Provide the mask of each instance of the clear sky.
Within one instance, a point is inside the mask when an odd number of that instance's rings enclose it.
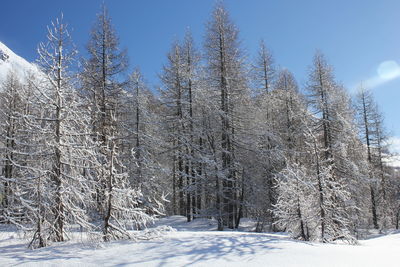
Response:
[[[400,64],[400,0],[337,0],[333,1],[311,0],[224,0],[225,4],[239,29],[243,47],[250,59],[254,58],[260,39],[264,39],[268,46],[273,52],[277,64],[290,70],[294,73],[300,85],[304,85],[307,78],[307,71],[314,53],[317,48],[323,52],[334,67],[337,78],[352,92],[360,81],[371,87],[386,119],[386,127],[392,135],[400,137],[400,69],[397,64]],[[155,86],[159,83],[157,78],[173,40],[182,37],[187,27],[190,28],[199,47],[202,45],[206,21],[210,18],[210,13],[216,0],[105,0],[123,48],[128,48],[131,66],[139,66],[150,83]],[[65,19],[73,29],[72,35],[77,46],[82,52],[88,39],[88,34],[103,0],[39,0],[0,0],[0,40],[16,53],[30,61],[36,58],[35,50],[39,42],[44,40],[46,25],[63,11]],[[397,139],[400,151],[400,139]]]

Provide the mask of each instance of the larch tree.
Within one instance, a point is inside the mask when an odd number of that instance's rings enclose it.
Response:
[[[24,218],[23,208],[18,200],[20,178],[17,165],[22,164],[18,150],[19,148],[18,143],[21,136],[23,115],[25,99],[23,98],[24,87],[15,73],[11,71],[7,76],[6,80],[0,86],[0,112],[1,116],[0,123],[0,147],[1,169],[0,180],[2,184],[2,188],[0,208],[0,222],[9,223],[20,224]]]
[[[185,159],[186,132],[188,127],[188,123],[186,115],[187,93],[184,87],[184,66],[182,56],[182,47],[178,42],[174,42],[168,56],[168,62],[163,68],[163,72],[161,76],[161,80],[163,84],[161,99],[166,111],[164,115],[164,130],[167,134],[168,149],[171,159],[172,191],[172,200],[173,212],[185,216],[187,211],[186,206],[190,204],[185,202],[185,175],[184,171]]]
[[[132,238],[127,229],[135,229],[144,227],[147,223],[153,220],[153,215],[147,214],[144,208],[140,206],[142,194],[139,188],[132,187],[129,182],[128,171],[123,164],[123,143],[125,123],[121,118],[126,112],[122,100],[127,93],[124,89],[125,83],[120,79],[127,67],[126,51],[119,50],[119,40],[111,23],[111,19],[105,6],[102,6],[102,11],[98,14],[96,22],[91,32],[89,42],[87,46],[89,57],[84,63],[84,69],[82,75],[83,87],[88,100],[88,104],[91,115],[92,135],[98,143],[97,157],[101,165],[97,170],[96,176],[98,211],[103,222],[102,229],[104,242],[116,239]]]
[[[279,152],[280,148],[280,142],[279,137],[274,129],[276,120],[272,114],[275,106],[276,108],[279,102],[275,97],[274,90],[274,86],[277,75],[277,71],[275,65],[275,61],[272,54],[266,45],[264,41],[261,41],[258,52],[251,69],[251,75],[253,82],[253,100],[256,116],[257,126],[257,135],[262,136],[258,145],[258,150],[262,153],[264,161],[261,165],[263,169],[263,174],[260,181],[255,182],[254,192],[261,190],[256,184],[261,183],[263,192],[265,191],[268,196],[264,198],[258,197],[260,205],[263,201],[265,203],[261,206],[255,204],[257,216],[261,221],[257,225],[257,230],[262,230],[265,222],[270,222],[270,230],[277,230],[274,216],[272,212],[272,206],[276,204],[277,192],[276,180],[273,176],[282,168],[283,160],[282,153]]]
[[[315,156],[318,158],[319,163],[316,171],[319,196],[319,203],[320,237],[323,242],[328,242],[338,239],[353,240],[350,231],[350,222],[349,213],[351,209],[350,194],[350,181],[357,179],[358,171],[352,167],[356,166],[350,162],[347,157],[348,153],[346,145],[350,143],[350,139],[357,135],[354,131],[349,99],[340,85],[335,82],[332,69],[327,63],[323,55],[318,51],[314,57],[313,64],[310,72],[308,85],[309,99],[315,118],[314,132],[320,133],[320,144],[315,151],[320,150]]]
[[[388,209],[389,203],[390,202],[387,196],[388,187],[387,182],[388,174],[385,165],[385,156],[387,149],[384,145],[387,143],[383,128],[382,116],[370,90],[361,87],[355,98],[355,108],[357,115],[357,120],[361,139],[366,149],[366,157],[368,164],[368,170],[370,197],[371,203],[370,207],[372,218],[372,222],[375,229],[380,229],[379,222],[385,228],[390,222],[390,209]]]
[[[363,88],[362,87],[357,95],[357,105],[356,109],[358,114],[358,120],[360,127],[360,131],[363,135],[361,136],[366,146],[367,151],[368,169],[368,173],[370,181],[370,190],[371,210],[373,225],[375,229],[379,228],[378,222],[377,207],[378,209],[377,200],[377,188],[374,176],[374,173],[372,151],[373,127],[375,126],[373,120],[373,116],[372,112],[374,112],[375,106],[373,102],[371,93]]]
[[[254,63],[252,67],[252,72],[254,80],[256,92],[257,94],[268,93],[272,90],[276,76],[276,72],[275,61],[273,56],[271,52],[267,47],[263,39],[260,42],[258,53]]]
[[[307,109],[304,98],[299,92],[297,84],[292,74],[287,70],[281,70],[278,74],[272,95],[274,102],[272,103],[271,114],[273,118],[273,122],[275,135],[279,138],[280,148],[282,150],[283,158],[281,170],[278,170],[274,177],[278,194],[276,202],[272,203],[273,211],[277,218],[276,224],[292,233],[295,238],[300,238],[304,240],[309,240],[309,234],[308,223],[310,216],[310,208],[313,204],[310,194],[313,188],[313,184],[308,173],[309,163],[305,160],[304,156],[310,149],[307,144],[308,136],[307,130],[310,123],[310,115]]]
[[[163,205],[165,190],[163,186],[167,183],[164,181],[165,175],[164,167],[161,164],[159,155],[164,142],[161,135],[159,134],[161,126],[159,120],[159,116],[155,107],[158,103],[146,84],[143,76],[137,67],[129,77],[126,96],[126,118],[124,139],[125,155],[126,159],[124,162],[128,170],[131,185],[140,189],[143,193],[142,204],[148,213],[153,213],[161,215],[164,209]]]
[[[240,124],[245,121],[242,116],[242,108],[247,107],[243,104],[247,101],[249,94],[249,88],[246,75],[247,71],[244,60],[244,56],[241,50],[237,29],[230,19],[227,10],[219,3],[213,11],[211,20],[207,24],[207,32],[204,45],[205,53],[206,66],[208,74],[207,80],[209,85],[214,91],[215,96],[218,96],[213,104],[215,110],[218,114],[220,118],[219,127],[219,139],[216,148],[217,155],[220,165],[220,169],[215,177],[216,191],[216,206],[218,222],[218,229],[222,230],[224,226],[231,228],[235,228],[237,212],[236,206],[237,188],[238,166],[236,157],[239,141],[237,137],[241,136],[240,132],[246,129]]]
[[[201,138],[198,130],[200,126],[198,115],[197,102],[199,86],[199,68],[200,56],[195,47],[191,34],[188,30],[182,43],[175,42],[168,56],[168,63],[164,68],[162,79],[164,86],[162,93],[162,100],[168,112],[167,114],[165,127],[169,137],[170,149],[173,154],[172,158],[172,162],[173,206],[176,211],[177,202],[177,196],[178,194],[179,212],[182,215],[186,215],[188,221],[191,221],[200,212],[201,206],[201,181],[198,177],[201,175],[199,153],[199,147],[201,146],[197,141]]]
[[[35,86],[33,104],[37,113],[30,121],[35,130],[34,136],[39,140],[41,155],[40,159],[41,172],[44,177],[43,186],[48,187],[47,191],[42,192],[50,203],[45,203],[51,207],[51,212],[47,212],[46,216],[51,228],[48,239],[52,241],[64,241],[67,237],[68,228],[72,223],[77,223],[86,230],[92,228],[87,212],[91,204],[89,196],[93,193],[92,178],[86,170],[96,167],[96,160],[93,148],[94,146],[88,130],[90,116],[82,107],[82,103],[73,85],[73,77],[70,73],[76,52],[71,40],[68,29],[61,16],[48,28],[47,41],[40,44],[38,49],[39,57],[38,63],[43,76]]]

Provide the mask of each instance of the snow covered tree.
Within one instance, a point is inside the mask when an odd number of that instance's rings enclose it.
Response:
[[[277,219],[275,223],[279,225],[288,232],[296,239],[309,240],[310,238],[309,228],[312,223],[312,213],[310,213],[310,207],[314,204],[313,202],[312,193],[314,188],[312,183],[309,178],[309,173],[305,164],[301,165],[291,161],[288,161],[287,165],[282,171],[278,173],[276,177],[278,181],[277,186],[278,196],[277,201],[273,208]]]
[[[157,111],[154,107],[159,104],[151,92],[146,85],[140,70],[136,68],[132,73],[129,78],[126,95],[126,101],[124,104],[126,107],[126,118],[122,118],[125,122],[125,129],[126,133],[123,142],[125,148],[124,163],[128,170],[130,182],[132,186],[140,188],[143,194],[142,203],[148,212],[161,214],[164,209],[163,205],[165,189],[165,173],[164,168],[161,164],[159,154],[162,152],[161,147],[163,143],[162,135],[160,134],[161,128]]]
[[[127,68],[127,61],[126,52],[119,49],[119,41],[105,6],[104,5],[90,34],[90,39],[87,47],[90,58],[84,62],[84,70],[82,74],[83,88],[88,99],[91,115],[92,135],[99,145],[96,154],[101,165],[98,169],[96,175],[96,197],[98,204],[99,213],[103,221],[103,241],[131,237],[127,230],[144,226],[154,218],[139,206],[142,194],[138,188],[132,187],[129,183],[128,171],[123,162],[123,144],[125,121],[120,118],[126,113],[123,99],[126,95],[124,88],[125,83],[120,81],[121,76]]]
[[[18,154],[18,143],[22,128],[21,122],[22,120],[24,107],[23,86],[14,72],[10,72],[5,81],[1,86],[0,95],[0,110],[1,114],[0,125],[0,154],[1,162],[0,167],[2,171],[0,176],[1,186],[0,222],[13,223],[18,224],[24,219],[23,208],[18,200],[18,173],[17,164],[21,164],[19,155]]]
[[[400,175],[399,168],[392,168],[391,171],[392,171],[391,188],[392,188],[391,193],[389,199],[391,199],[393,214],[394,221],[394,225],[396,229],[399,229],[400,225],[400,193],[399,195],[400,189]]]
[[[319,133],[320,144],[316,149],[316,159],[319,163],[317,169],[317,180],[319,195],[319,201],[320,237],[323,242],[328,242],[338,239],[353,240],[350,231],[351,221],[349,217],[351,212],[355,207],[354,203],[350,201],[352,183],[358,180],[361,175],[356,163],[350,161],[348,145],[357,140],[357,136],[354,126],[353,116],[350,106],[350,101],[343,88],[334,81],[332,68],[328,65],[323,55],[318,51],[314,58],[312,67],[309,78],[308,89],[310,94],[309,98],[315,118],[314,132]]]
[[[187,193],[186,202],[186,211],[188,222],[199,212],[200,203],[196,203],[201,201],[200,182],[200,178],[198,174],[199,168],[199,160],[195,152],[199,150],[199,146],[195,141],[199,137],[199,133],[196,130],[199,125],[195,114],[196,110],[196,105],[195,101],[199,88],[199,66],[200,56],[195,47],[193,39],[190,32],[187,30],[182,46],[182,55],[184,70],[184,75],[183,86],[187,92],[186,107],[186,114],[188,125],[185,149],[186,149],[185,171],[186,181],[186,195]]]
[[[368,169],[369,177],[371,181],[370,187],[371,201],[371,209],[372,217],[374,228],[378,229],[379,227],[378,223],[377,206],[377,195],[375,183],[373,182],[374,178],[372,166],[372,157],[371,144],[373,128],[373,122],[371,122],[372,116],[371,112],[373,112],[375,107],[374,103],[372,101],[371,94],[362,88],[358,94],[357,97],[360,105],[357,110],[359,117],[359,122],[362,129],[363,136],[362,137],[365,142],[367,149]]]
[[[368,162],[369,190],[370,189],[371,208],[372,220],[374,228],[379,230],[379,223],[382,222],[382,227],[386,227],[390,222],[390,211],[387,196],[388,187],[387,186],[387,180],[389,175],[385,169],[384,151],[388,151],[385,147],[386,137],[383,130],[382,117],[374,100],[371,92],[365,88],[361,87],[355,98],[355,107],[357,114],[357,118],[359,129],[361,139],[366,148],[366,158]]]
[[[181,215],[186,216],[186,210],[184,194],[185,194],[184,185],[185,180],[184,173],[184,163],[186,138],[186,128],[188,127],[186,117],[186,99],[187,93],[185,90],[183,85],[184,81],[184,68],[182,56],[181,47],[176,41],[172,46],[170,53],[168,55],[168,63],[164,66],[161,78],[164,86],[162,93],[162,97],[161,101],[166,108],[167,113],[164,116],[164,129],[168,134],[169,151],[171,151],[172,177],[173,196],[172,203],[174,213],[178,212]]]
[[[265,42],[262,40],[260,43],[258,54],[254,64],[252,68],[253,75],[256,91],[257,94],[264,93],[269,93],[273,86],[276,74],[275,61],[272,54],[266,46]]]
[[[273,212],[277,217],[276,225],[291,232],[296,238],[309,239],[308,227],[306,218],[310,216],[309,209],[313,204],[310,194],[313,185],[308,172],[309,161],[308,163],[303,156],[311,150],[307,145],[308,135],[308,129],[310,122],[310,115],[307,109],[303,96],[299,93],[297,84],[293,76],[289,71],[284,69],[279,72],[271,96],[272,100],[270,104],[271,125],[273,125],[274,133],[279,141],[279,148],[283,156],[283,159],[280,165],[281,169],[275,169],[274,179],[275,185],[270,185],[277,190],[277,198],[275,202],[271,203],[273,207]]]
[[[192,220],[196,214],[200,212],[201,198],[199,172],[200,165],[199,158],[199,145],[197,141],[200,138],[198,129],[199,125],[199,121],[195,114],[197,105],[196,100],[199,88],[199,66],[200,56],[196,49],[190,32],[186,32],[184,40],[181,44],[174,43],[171,51],[168,56],[168,63],[164,68],[162,79],[164,86],[162,93],[162,100],[168,112],[167,122],[165,126],[169,136],[171,151],[173,153],[172,168],[173,200],[173,205],[176,210],[176,195],[178,192],[179,214],[187,216],[188,221]]]
[[[263,40],[261,41],[258,53],[252,67],[251,77],[253,82],[253,92],[254,96],[253,103],[255,111],[256,130],[253,130],[253,134],[256,133],[260,138],[257,150],[262,154],[263,162],[259,162],[263,173],[259,178],[258,183],[254,180],[252,186],[256,186],[252,191],[252,195],[257,191],[262,194],[266,194],[256,198],[258,204],[253,204],[252,211],[257,213],[258,227],[256,229],[262,231],[264,223],[270,222],[270,230],[277,230],[274,223],[275,219],[272,211],[272,207],[276,202],[277,197],[276,186],[274,176],[282,167],[283,159],[282,155],[279,151],[280,141],[274,129],[274,123],[272,114],[273,106],[278,105],[274,97],[273,90],[276,74],[275,62],[271,52],[267,48]],[[262,183],[262,189],[258,186]]]
[[[35,232],[31,244],[34,247],[46,246],[47,241],[64,241],[67,237],[67,230],[70,225],[77,223],[86,230],[92,227],[87,214],[87,207],[91,205],[90,198],[92,191],[91,175],[84,171],[95,167],[95,160],[92,141],[87,130],[89,123],[89,116],[81,106],[81,102],[73,86],[70,71],[76,52],[71,41],[66,24],[62,23],[62,16],[48,28],[47,42],[40,44],[38,49],[39,57],[38,63],[42,74],[35,82],[31,103],[32,113],[26,119],[26,126],[31,132],[35,147],[36,160],[30,161],[26,169],[25,175],[32,178],[30,183],[25,180],[24,189],[30,191],[30,198],[35,207],[30,207],[34,212]],[[33,190],[28,190],[34,182]]]
[[[216,145],[216,149],[218,161],[220,168],[215,178],[216,190],[216,206],[218,222],[218,229],[222,230],[224,226],[234,229],[237,212],[236,206],[237,188],[238,165],[236,160],[236,156],[239,142],[237,137],[241,136],[240,132],[246,128],[239,124],[245,121],[242,116],[241,109],[247,107],[243,105],[247,101],[249,94],[244,57],[240,47],[237,28],[231,21],[227,12],[223,5],[219,4],[214,9],[211,20],[207,23],[207,32],[204,46],[205,52],[206,67],[208,74],[207,80],[209,85],[214,91],[216,101],[212,104],[214,109],[218,114],[220,118],[218,133],[220,137]]]

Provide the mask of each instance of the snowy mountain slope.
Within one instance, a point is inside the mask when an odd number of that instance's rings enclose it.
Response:
[[[400,167],[400,155],[395,155],[386,160],[386,162],[389,166],[399,169]]]
[[[9,72],[12,70],[23,80],[29,72],[38,73],[38,69],[36,65],[30,63],[21,57],[16,54],[4,44],[0,41],[0,83],[2,83],[6,78]]]
[[[142,241],[117,241],[103,244],[99,247],[86,243],[82,243],[78,240],[55,244],[50,247],[34,250],[26,249],[26,241],[13,231],[0,230],[0,266],[79,266],[219,266],[321,266],[350,266],[354,267],[361,266],[398,266],[398,259],[400,244],[400,232],[367,240],[360,241],[360,245],[355,246],[343,244],[326,244],[303,242],[290,239],[287,235],[276,233],[259,233],[239,231],[216,231],[216,221],[203,219],[187,223],[184,216],[172,216],[161,220],[156,224],[172,226],[177,232],[169,232],[161,239]]]

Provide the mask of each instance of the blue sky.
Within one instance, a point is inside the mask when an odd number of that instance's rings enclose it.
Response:
[[[321,49],[335,69],[336,77],[351,91],[361,81],[373,87],[373,91],[386,119],[386,127],[392,135],[400,137],[399,101],[400,97],[400,69],[397,65],[400,61],[400,0],[340,0],[332,1],[310,0],[224,0],[234,22],[239,28],[243,46],[251,60],[255,55],[260,39],[264,39],[279,65],[287,68],[294,73],[300,85],[305,85],[309,65],[316,49]],[[216,0],[148,0],[144,1],[114,0],[105,0],[120,38],[121,46],[128,49],[131,66],[139,66],[152,85],[158,84],[157,75],[161,70],[172,41],[182,37],[187,27],[191,29],[198,46],[202,45],[206,21],[209,17]],[[73,38],[81,52],[88,39],[88,34],[103,1],[93,0],[51,0],[2,0],[0,6],[0,40],[20,55],[31,61],[36,58],[35,50],[39,42],[44,40],[46,25],[63,11],[65,19],[73,29]]]

